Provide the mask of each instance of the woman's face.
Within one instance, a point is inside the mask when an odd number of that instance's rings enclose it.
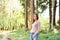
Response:
[[[36,15],[34,13],[33,19],[36,20]]]

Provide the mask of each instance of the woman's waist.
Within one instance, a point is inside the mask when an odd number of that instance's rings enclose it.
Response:
[[[35,33],[37,30],[30,29],[32,30],[29,31]]]

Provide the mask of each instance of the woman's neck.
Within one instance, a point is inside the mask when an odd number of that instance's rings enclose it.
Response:
[[[37,21],[39,20],[34,20]]]
[[[36,19],[35,21],[37,21]]]

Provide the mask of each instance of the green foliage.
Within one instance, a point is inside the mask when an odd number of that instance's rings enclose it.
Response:
[[[19,0],[22,6],[24,7],[25,5],[25,0]],[[28,8],[30,5],[30,0],[28,0]]]
[[[60,40],[60,35],[57,35],[49,37],[49,39],[47,40]]]
[[[25,0],[19,0],[22,6],[24,7],[25,3]]]
[[[58,34],[55,34],[49,37],[48,40],[60,40],[60,33],[56,33]]]
[[[41,12],[39,11],[41,13],[45,11],[47,7],[48,3],[48,0],[43,0],[45,1],[39,0],[38,1],[38,8],[42,8],[39,10],[43,10]],[[24,7],[25,5],[25,0],[20,0],[21,5]],[[28,2],[28,6],[30,9],[29,5],[30,7],[30,0]],[[45,5],[42,4],[45,3]],[[35,6],[37,6],[36,4]]]
[[[47,7],[46,5],[41,5],[42,12],[41,13],[45,11]]]
[[[19,9],[18,8],[16,9],[17,6],[15,8],[13,6],[8,6],[8,4],[11,4],[9,3],[9,0],[8,1],[6,0],[1,1],[4,2],[5,4],[1,4],[4,5],[4,7],[0,5],[0,7],[3,7],[2,9],[0,9],[0,10],[3,10],[3,11],[0,11],[0,30],[2,28],[4,29],[4,27],[8,29],[16,28],[17,29],[17,28],[21,28],[22,26],[24,26],[25,23],[24,23],[25,22],[24,19],[26,19],[24,17],[26,17],[24,16],[24,8],[19,3],[18,5],[20,5],[21,7],[19,7]],[[12,9],[9,8],[11,7]],[[18,1],[17,1],[18,2]],[[5,5],[6,4],[6,5]],[[3,9],[4,8],[4,9]]]
[[[28,30],[27,32],[23,29],[17,29],[19,30],[15,30],[8,33],[8,37],[12,39],[13,40],[30,40],[30,32]],[[45,33],[41,32],[40,31],[39,36],[38,40],[60,40],[60,31],[57,33],[51,32]],[[2,39],[2,35],[0,33],[0,40]],[[8,31],[7,30],[7,32],[8,32]]]
[[[47,0],[45,0],[41,1],[43,0],[38,0],[38,8],[41,8],[39,9],[43,11],[40,12],[39,10],[39,13],[42,13],[46,10],[48,6],[47,6],[49,1]]]
[[[29,40],[29,34],[26,33],[30,33],[23,30],[25,29],[21,29],[19,30],[13,31],[9,33],[9,37],[13,40]],[[13,35],[15,36],[12,36]]]

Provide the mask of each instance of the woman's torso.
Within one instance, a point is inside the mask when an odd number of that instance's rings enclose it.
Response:
[[[32,28],[31,28],[30,32],[34,32],[35,33],[38,29],[38,21],[36,21],[32,24]]]

